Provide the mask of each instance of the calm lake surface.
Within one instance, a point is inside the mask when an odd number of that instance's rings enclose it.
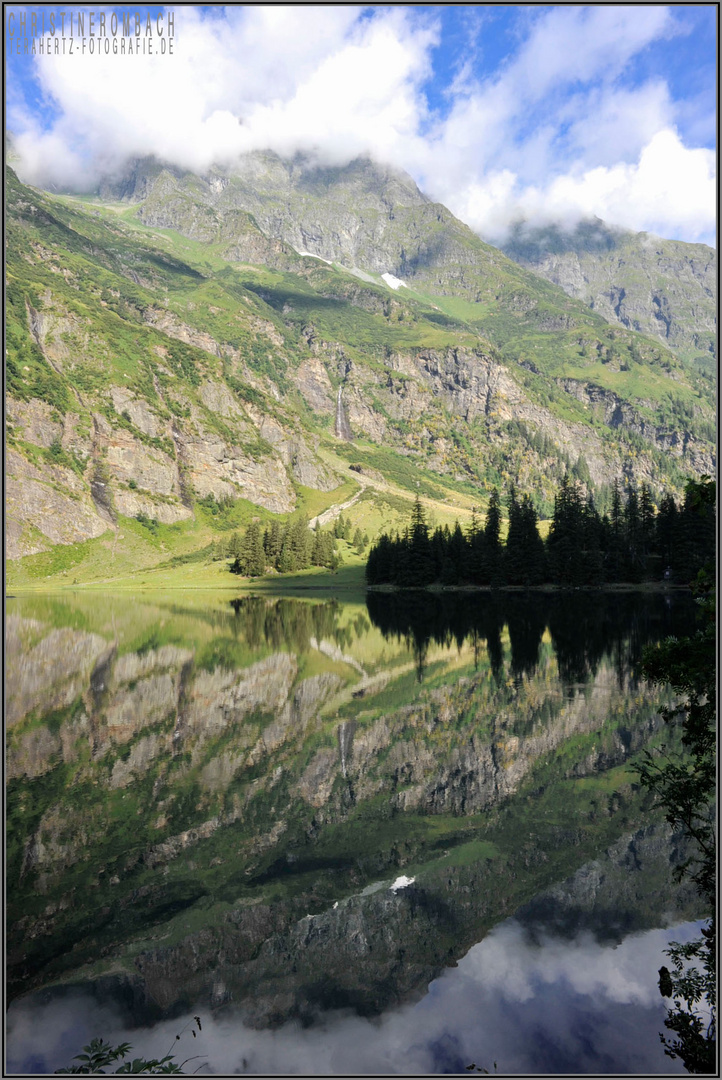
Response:
[[[665,1012],[656,984],[666,942],[691,936],[700,913],[693,890],[673,883],[673,868],[686,855],[636,782],[633,766],[644,750],[675,739],[657,715],[666,693],[641,681],[637,668],[644,644],[693,629],[696,609],[687,594],[371,594],[366,605],[182,592],[169,594],[24,596],[7,600],[8,1070],[46,1073],[66,1064],[92,1036],[133,1043],[134,1055],[194,1057],[187,1070],[225,1074],[456,1073],[471,1064],[504,1073],[682,1073],[658,1043]]]

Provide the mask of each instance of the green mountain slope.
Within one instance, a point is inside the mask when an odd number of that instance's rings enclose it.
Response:
[[[493,604],[473,608],[491,644],[482,646],[456,613],[453,647],[426,639],[424,684],[419,683],[413,635],[380,631],[362,607],[251,598],[224,605],[176,595],[149,600],[111,595],[103,607],[92,597],[36,596],[13,600],[8,621],[8,994],[103,976],[126,976],[145,990],[141,999],[169,1009],[185,998],[219,1006],[218,985],[250,1006],[260,1027],[293,1013],[298,988],[336,977],[371,1014],[405,997],[534,895],[560,881],[627,835],[660,819],[626,769],[643,750],[669,737],[658,710],[667,693],[644,698],[628,672],[629,654],[664,628],[665,601],[636,610],[633,641],[624,598],[604,598],[593,619],[584,619],[586,600],[577,595],[573,622],[557,598],[513,605],[507,617]],[[629,929],[648,925],[658,904],[667,913],[683,899],[670,885],[671,844],[658,844],[654,880],[642,891],[626,860],[625,885],[607,899]],[[400,873],[416,879],[417,902],[410,908],[389,886]],[[587,905],[603,893],[599,873],[585,881]],[[359,923],[370,944],[357,949]]]
[[[119,195],[144,200],[116,202],[53,196],[25,187],[8,171],[8,314],[8,553],[22,582],[59,575],[104,578],[208,547],[220,527],[302,510],[311,515],[365,491],[349,513],[353,519],[374,504],[379,527],[418,490],[443,520],[464,519],[494,485],[513,481],[547,513],[560,475],[581,458],[600,497],[619,474],[678,491],[688,474],[713,471],[712,381],[652,340],[615,326],[504,257],[404,181],[363,164],[322,177],[297,175],[287,219],[301,222],[303,244],[326,252],[319,258],[297,253],[281,219],[275,230],[240,198],[283,204],[262,169],[255,179],[179,176],[148,164]],[[374,201],[387,205],[387,249],[359,267],[378,239],[381,217],[369,214]],[[355,253],[348,248],[350,227],[338,223],[341,204],[357,223]],[[409,287],[391,288],[381,274],[405,274]],[[50,557],[57,545],[73,545],[68,555]],[[398,261],[386,263],[387,251],[398,250]]]
[[[597,218],[582,222],[572,231],[566,232],[556,226],[543,229],[527,229],[519,226],[504,247],[506,254],[588,305],[608,320],[662,341],[666,346],[704,370],[714,372],[716,353],[716,252],[705,245],[666,240],[647,234],[611,228]]]

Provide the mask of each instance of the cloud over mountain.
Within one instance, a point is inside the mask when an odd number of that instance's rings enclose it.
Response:
[[[244,151],[268,148],[287,156],[299,152],[325,163],[342,164],[363,153],[406,169],[432,195],[490,239],[501,240],[511,222],[522,216],[537,221],[594,214],[623,225],[683,239],[713,241],[716,204],[715,157],[710,145],[694,145],[709,129],[714,106],[714,83],[682,98],[665,77],[664,50],[691,37],[681,15],[664,6],[513,9],[514,19],[502,33],[487,9],[465,13],[466,22],[452,35],[447,12],[439,9],[330,7],[177,8],[174,55],[13,56],[8,75],[8,110],[25,180],[87,189],[103,173],[120,169],[126,158],[151,154],[199,173],[213,164],[229,164]]]

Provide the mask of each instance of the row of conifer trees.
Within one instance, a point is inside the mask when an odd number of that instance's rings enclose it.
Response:
[[[282,525],[276,520],[262,531],[259,522],[250,522],[244,533],[234,532],[218,552],[218,556],[232,559],[231,572],[246,576],[261,576],[270,567],[283,574],[316,566],[336,570],[343,559],[337,549],[336,540],[341,538],[347,542],[361,555],[369,543],[368,536],[357,528],[354,532],[351,520],[340,515],[329,531],[323,531],[318,525],[311,531],[307,517],[300,515]]]
[[[573,586],[666,579],[687,583],[714,552],[715,526],[713,509],[701,520],[694,504],[695,485],[689,484],[680,507],[671,495],[664,495],[656,509],[648,485],[628,488],[624,497],[620,483],[613,485],[610,512],[601,516],[583,486],[566,475],[555,496],[554,513],[546,541],[540,536],[536,511],[528,494],[520,499],[512,486],[507,496],[508,522],[506,541],[502,542],[502,507],[498,490],[492,490],[483,527],[474,516],[465,532],[459,524],[429,529],[420,500],[416,499],[409,527],[401,535],[382,534],[370,550],[366,571],[367,585],[390,584],[410,588],[437,583],[445,585],[475,584],[485,586],[558,584]]]
[[[301,515],[289,521],[283,526],[276,520],[262,532],[259,522],[250,522],[243,535],[237,534],[233,551],[228,553],[234,558],[230,568],[233,573],[248,576],[258,576],[264,574],[269,566],[281,573],[287,573],[315,566],[320,566],[335,570],[342,560],[336,549],[336,541],[332,531],[325,532],[318,527],[313,531],[309,529],[308,519]]]

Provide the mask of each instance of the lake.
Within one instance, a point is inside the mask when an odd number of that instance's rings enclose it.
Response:
[[[637,669],[644,644],[693,629],[696,606],[684,592],[370,594],[366,604],[187,592],[29,595],[8,599],[6,628],[8,975],[8,1070],[45,1073],[63,1065],[95,1034],[156,1058],[170,1049],[203,1073],[465,1073],[469,1065],[501,1073],[683,1073],[659,1046],[665,1010],[656,983],[667,941],[689,937],[702,913],[693,889],[672,879],[686,852],[637,782],[633,764],[645,750],[676,739],[657,712],[668,692],[643,682]]]

